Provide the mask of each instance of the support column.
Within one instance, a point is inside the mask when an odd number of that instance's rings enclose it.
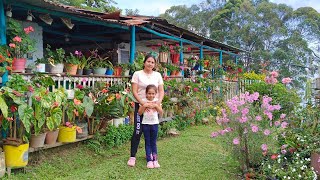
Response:
[[[222,51],[220,51],[219,54],[219,63],[221,66],[223,62],[222,59],[223,61],[222,56]]]
[[[221,68],[220,71],[222,70],[223,72],[222,62],[223,64],[222,60],[223,62],[222,54],[223,56],[222,51],[220,51],[219,54],[219,63],[221,67],[219,68]],[[221,74],[220,81],[220,96],[223,96],[222,79],[222,75]]]
[[[203,46],[201,46],[200,49],[200,58],[199,56],[200,60],[203,60],[204,56],[203,58]],[[200,64],[200,70],[203,70],[203,68]]]
[[[7,44],[6,37],[6,21],[4,5],[4,1],[2,0],[0,0],[0,45],[5,45]],[[3,74],[2,79],[2,84],[0,85],[4,86],[8,80],[8,71],[7,71]]]
[[[235,62],[237,66],[238,64],[238,56],[235,56]]]
[[[180,41],[180,45],[181,49],[180,54],[180,64],[183,64],[184,62],[184,58],[183,54],[184,56],[183,51],[183,43],[184,42]]]
[[[130,41],[131,39],[130,46],[130,61],[129,61],[131,65],[134,61],[135,55],[136,44],[135,35],[136,32],[135,31],[135,26],[131,26],[131,36]]]

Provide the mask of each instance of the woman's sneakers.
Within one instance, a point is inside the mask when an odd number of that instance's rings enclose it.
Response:
[[[134,157],[130,157],[127,163],[128,166],[134,167],[135,165],[136,158]]]
[[[160,163],[159,165],[158,161],[153,161],[153,167],[156,168],[160,168]]]
[[[153,161],[148,161],[147,164],[147,168],[151,169],[154,168],[154,164]]]

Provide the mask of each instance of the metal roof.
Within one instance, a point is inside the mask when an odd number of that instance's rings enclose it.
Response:
[[[23,3],[38,7],[55,11],[62,12],[66,13],[85,18],[93,19],[95,20],[119,24],[127,26],[133,26],[131,25],[139,26],[143,26],[147,25],[151,26],[151,29],[155,25],[162,25],[158,29],[160,28],[168,34],[174,35],[179,37],[180,33],[188,34],[189,40],[196,40],[209,44],[207,45],[218,46],[230,50],[238,52],[247,52],[243,50],[233,46],[228,45],[218,41],[213,40],[209,38],[177,26],[169,23],[167,20],[158,17],[137,15],[138,16],[121,16],[120,11],[114,12],[99,12],[91,10],[83,9],[72,6],[70,6],[55,2],[47,0],[20,0],[17,2],[14,0],[4,0],[5,3],[14,5],[16,3]]]

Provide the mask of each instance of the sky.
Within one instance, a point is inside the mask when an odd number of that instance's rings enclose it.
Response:
[[[204,0],[114,0],[118,3],[115,5],[121,9],[137,9],[139,10],[139,14],[144,15],[153,16],[157,16],[160,14],[164,13],[167,8],[168,10],[171,6],[178,5],[185,5],[190,6],[193,4],[198,4]],[[320,0],[270,0],[271,2],[282,3],[286,4],[296,9],[300,7],[304,7],[307,6],[312,7],[318,11],[319,13],[320,11]]]

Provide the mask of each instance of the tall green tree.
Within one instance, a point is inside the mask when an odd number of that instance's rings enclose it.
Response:
[[[118,4],[113,0],[51,0],[54,2],[58,2],[64,4],[81,8],[87,9],[94,10],[102,12],[112,12],[118,10],[120,10],[114,5]]]
[[[320,60],[316,50],[313,46],[319,45],[320,34],[320,21],[319,19],[320,15],[317,11],[310,7],[306,7],[295,10],[284,4],[277,4],[269,2],[269,0],[231,0],[218,3],[208,0],[190,7],[182,6],[173,6],[160,16],[166,18],[169,22],[196,32],[222,42],[247,50],[251,54],[245,54],[242,59],[247,69],[252,70],[259,71],[260,67],[259,64],[268,64],[267,70],[278,70],[283,77],[292,77],[295,81],[295,86],[302,88],[303,82],[307,77],[314,74],[314,70],[313,66]],[[306,67],[309,67],[310,72]]]

